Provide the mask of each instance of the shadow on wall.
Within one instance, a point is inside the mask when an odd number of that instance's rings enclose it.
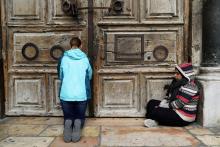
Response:
[[[4,99],[4,81],[3,66],[3,60],[4,59],[0,58],[0,118],[3,118],[4,116],[4,107],[5,109],[4,104],[5,100]]]
[[[200,83],[197,79],[195,80],[197,85],[198,85],[200,94],[200,97],[198,107],[197,115],[196,122],[203,126],[203,108],[204,96],[204,92],[201,82]]]

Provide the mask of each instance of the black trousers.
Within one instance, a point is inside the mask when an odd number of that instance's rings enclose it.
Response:
[[[158,107],[161,101],[157,100],[150,100],[147,105],[146,108],[147,113],[146,114],[146,118],[148,119],[152,119],[156,121],[161,125],[172,126],[185,126],[191,123],[189,122],[187,122],[182,119],[173,109],[167,108]]]

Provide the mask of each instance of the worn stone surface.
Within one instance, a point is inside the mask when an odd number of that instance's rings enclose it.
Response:
[[[103,127],[102,130],[102,136],[101,145],[106,146],[195,146],[199,144],[199,143],[194,137],[187,133],[184,129],[180,128],[152,128],[134,127]]]
[[[220,127],[212,127],[210,128],[208,129],[216,134],[219,134],[220,136]]]
[[[5,139],[0,142],[0,147],[48,147],[53,140],[55,138],[49,137],[10,137]]]
[[[14,136],[28,136],[26,135],[32,136],[36,136],[40,134],[40,132],[41,132],[48,126],[44,125],[10,125],[9,127],[8,134]]]
[[[51,126],[47,126],[49,127],[45,129],[39,136],[62,136],[63,132],[63,125],[49,125]]]
[[[198,76],[197,76],[199,81],[200,81],[204,90],[203,100],[204,98],[203,107],[203,126],[208,127],[216,127],[220,126],[219,119],[220,121],[220,106],[219,108],[220,99],[218,98],[220,94],[220,90],[215,90],[220,88],[220,68],[218,67],[215,68],[211,67],[204,67],[200,69],[201,74]]]
[[[0,125],[0,140],[1,140],[7,137],[8,135],[8,125]]]
[[[0,147],[75,147],[92,147],[133,146],[131,147],[140,146],[173,147],[216,147],[220,147],[220,127],[211,128],[207,127],[207,128],[201,126],[195,123],[185,127],[174,127],[160,126],[153,128],[147,128],[143,126],[143,120],[145,119],[139,118],[92,118],[87,119],[86,125],[82,131],[82,137],[80,141],[76,143],[65,143],[63,140],[63,124],[56,124],[62,121],[62,117],[54,119],[50,117],[30,117],[32,118],[24,117],[15,117],[13,118],[8,118],[0,121]],[[58,120],[59,121],[47,124],[53,120]]]
[[[45,124],[49,125],[58,124],[63,124],[63,118],[61,117],[15,117],[12,119],[7,120],[8,125],[9,124],[14,124],[12,123],[16,122],[16,124],[29,124],[33,125],[34,124],[39,124],[37,125],[42,124],[42,125]]]
[[[206,128],[193,128],[188,131],[192,133],[192,134],[199,135],[213,134],[215,134]]]
[[[193,65],[199,67],[201,63],[202,45],[202,12],[203,0],[194,0],[196,1],[192,1],[192,32],[191,31],[192,39],[192,61]]]
[[[195,123],[191,123],[190,125],[183,127],[187,129],[199,128],[203,127],[199,124],[194,122]]]
[[[100,128],[98,127],[90,126],[86,126],[88,127],[84,127],[82,134],[82,136],[89,137],[98,137],[100,134]]]
[[[45,129],[39,136],[63,136],[63,125],[50,125],[52,126],[47,126],[49,127]],[[89,137],[96,137],[100,135],[100,128],[95,126],[85,126],[82,131],[82,136]]]
[[[211,135],[206,135],[202,136],[197,136],[198,139],[202,141],[205,145],[210,146],[220,146],[220,134],[219,136]]]
[[[128,118],[89,118],[91,119],[87,119],[86,125],[99,125],[103,126],[101,125],[108,126],[138,126],[136,125],[140,126],[144,126],[143,121],[144,123],[144,118],[132,118],[134,119]]]
[[[64,142],[62,137],[56,137],[56,138],[53,142],[49,147],[94,147],[98,145],[99,143],[99,138],[97,137],[82,137],[80,141],[76,143],[70,142],[72,143],[66,143]]]

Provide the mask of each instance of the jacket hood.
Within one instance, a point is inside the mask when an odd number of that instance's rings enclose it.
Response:
[[[86,58],[87,57],[85,53],[83,52],[78,48],[76,49],[71,49],[64,52],[64,56],[66,56],[74,60],[79,60],[83,58]]]

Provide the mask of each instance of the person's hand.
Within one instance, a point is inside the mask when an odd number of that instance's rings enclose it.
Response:
[[[167,85],[164,85],[163,89],[166,90],[168,90],[170,86],[171,85],[165,84]]]
[[[162,105],[169,102],[168,101],[167,99],[162,99],[160,103],[160,105]]]
[[[160,102],[159,107],[165,108],[169,108],[169,104],[167,99],[164,99]]]
[[[169,98],[170,97],[166,95],[164,98],[166,100],[167,100],[168,103]]]

